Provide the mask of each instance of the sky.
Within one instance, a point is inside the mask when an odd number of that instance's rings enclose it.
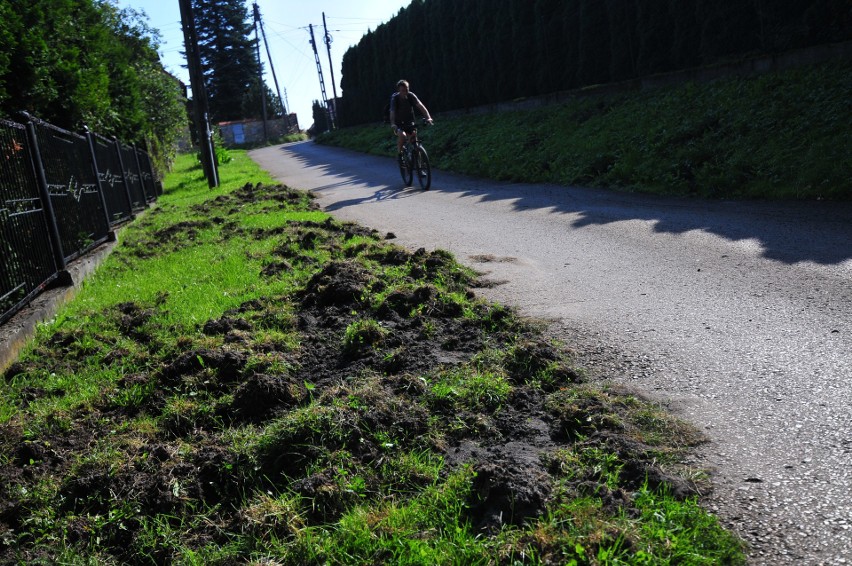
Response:
[[[313,25],[327,98],[331,99],[334,95],[328,50],[324,41],[323,12],[331,39],[334,83],[338,96],[343,96],[340,88],[341,72],[340,66],[344,54],[351,46],[356,45],[368,30],[373,30],[396,15],[400,9],[409,5],[412,0],[256,0],[263,25],[277,81],[288,112],[297,112],[301,129],[307,129],[312,123],[312,102],[323,99],[315,57],[310,42],[309,23]],[[161,36],[159,51],[165,69],[190,86],[189,76],[185,66],[183,35],[178,0],[116,0],[118,8],[132,8],[147,13],[149,26],[158,30]],[[275,86],[264,44],[261,42],[261,57],[264,67],[266,84],[275,93]],[[253,0],[246,0],[247,14],[252,15]],[[397,78],[389,77],[391,82]]]

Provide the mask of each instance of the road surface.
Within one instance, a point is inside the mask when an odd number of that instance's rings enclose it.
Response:
[[[776,204],[696,201],[635,196],[573,187],[501,183],[435,171],[431,191],[403,187],[393,160],[303,142],[251,151],[251,157],[285,185],[312,192],[322,207],[337,218],[395,234],[401,246],[447,249],[495,285],[482,291],[487,298],[518,307],[526,315],[550,319],[555,330],[613,377],[668,404],[672,412],[702,428],[710,439],[696,464],[714,469],[714,490],[706,504],[751,545],[749,564],[852,564],[852,206],[834,203]]]

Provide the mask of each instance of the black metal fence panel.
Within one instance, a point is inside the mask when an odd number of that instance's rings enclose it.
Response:
[[[147,152],[92,133],[76,134],[23,114],[27,120],[26,126],[0,118],[0,324],[4,323],[50,284],[73,284],[66,263],[114,237],[112,227],[133,218],[134,212],[141,210],[163,193]]]
[[[0,119],[0,325],[4,322],[17,310],[45,288],[57,276],[57,268],[49,234],[48,219],[40,197],[40,191],[24,126]]]
[[[147,152],[137,149],[135,151],[139,165],[142,179],[142,183],[149,202],[153,201],[160,196],[162,196],[162,187],[156,180],[154,172],[153,165]]]
[[[119,143],[93,133],[92,138],[97,162],[100,185],[104,195],[111,225],[116,225],[131,219],[133,214],[131,197],[122,172]]]
[[[127,183],[131,197],[132,205],[134,211],[142,210],[146,207],[148,202],[138,164],[134,148],[128,145],[120,144],[120,151],[125,179]]]
[[[49,194],[59,230],[60,238],[66,261],[73,259],[108,239],[110,232],[103,196],[100,191],[88,141],[84,136],[70,132],[41,121],[33,121],[35,129]]]

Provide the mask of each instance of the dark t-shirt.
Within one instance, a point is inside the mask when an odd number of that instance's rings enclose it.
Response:
[[[419,100],[414,93],[409,92],[407,100],[398,95],[400,93],[394,93],[391,98],[390,107],[394,112],[394,120],[396,125],[400,126],[404,124],[412,124],[415,120],[414,109],[418,104]]]

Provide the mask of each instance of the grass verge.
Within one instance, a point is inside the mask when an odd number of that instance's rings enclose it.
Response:
[[[0,557],[3,563],[132,564],[305,564],[309,563],[488,564],[742,564],[742,545],[697,504],[707,478],[682,463],[702,437],[655,405],[615,388],[583,383],[582,372],[572,364],[569,346],[544,339],[542,329],[501,306],[476,298],[477,276],[441,250],[408,252],[360,226],[337,222],[315,208],[307,195],[275,184],[240,151],[232,151],[232,160],[220,168],[222,189],[209,190],[193,158],[179,158],[158,205],[121,232],[119,245],[71,303],[42,328],[19,360],[4,373],[0,401]]]
[[[497,180],[605,187],[637,192],[725,199],[850,200],[852,196],[852,109],[847,99],[852,91],[852,61],[841,61],[747,78],[726,78],[707,83],[692,83],[617,94],[587,95],[537,109],[439,117],[434,127],[420,129],[434,167]],[[379,155],[392,155],[395,142],[387,126],[375,124],[323,134],[317,141]]]

